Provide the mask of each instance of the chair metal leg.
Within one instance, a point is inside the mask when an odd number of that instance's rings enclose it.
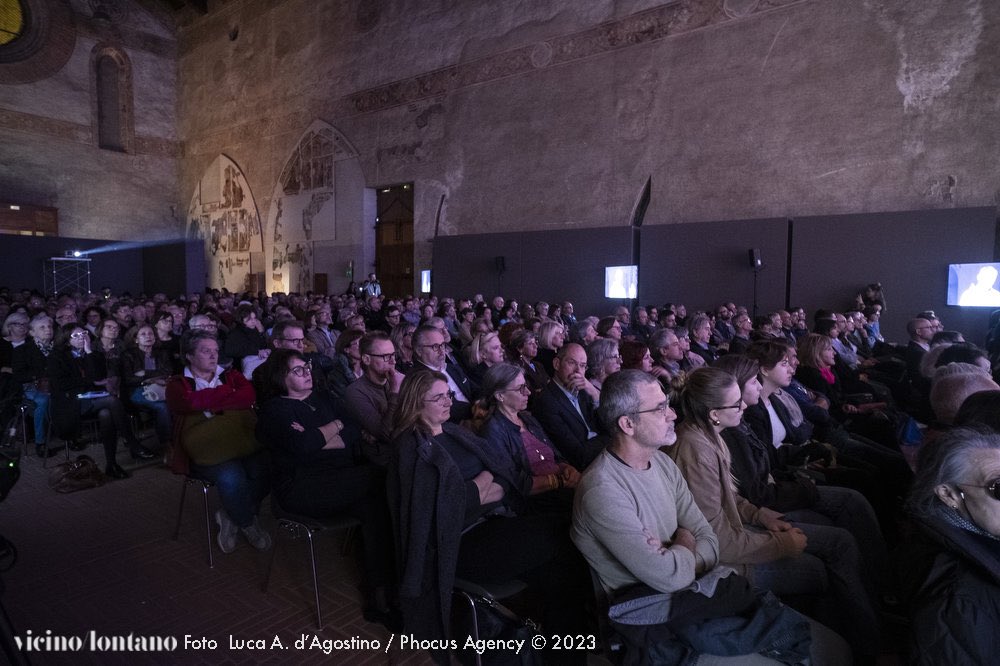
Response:
[[[21,404],[19,409],[21,425],[22,445],[22,456],[27,458],[28,452],[26,413],[29,407],[25,404]]]
[[[262,592],[266,594],[269,588],[269,585],[278,549],[281,541],[280,537],[280,533],[285,526],[280,520],[278,523],[277,529],[269,557],[269,561],[262,587]]]
[[[181,524],[187,491],[189,482],[186,480],[182,485],[182,489],[174,534],[172,539],[176,542],[179,538]]]
[[[478,643],[479,638],[478,623],[478,615],[476,609],[475,602],[471,595],[470,595],[463,590],[456,589],[455,592],[459,594],[468,604],[472,622],[472,639]],[[475,660],[476,666],[482,666],[481,657],[477,652],[475,655]]]
[[[315,556],[312,530],[307,527],[305,530],[309,547],[309,552],[316,609],[317,629],[322,630],[323,626],[322,619],[316,562]]]
[[[214,568],[212,541],[211,522],[208,495],[209,489],[209,485],[202,483],[203,494],[206,525],[206,537],[208,560],[209,568]]]

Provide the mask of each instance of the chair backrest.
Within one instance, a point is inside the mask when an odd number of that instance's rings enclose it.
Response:
[[[620,664],[624,661],[626,645],[624,641],[617,633],[611,623],[609,616],[610,599],[598,575],[593,569],[589,567],[597,611],[597,616],[600,644],[605,657],[614,664]]]

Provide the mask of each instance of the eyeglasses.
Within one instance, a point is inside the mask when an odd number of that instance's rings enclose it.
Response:
[[[504,391],[511,392],[516,392],[521,393],[525,395],[530,395],[531,389],[526,383],[522,383],[522,384],[504,389]]]
[[[712,409],[719,410],[727,410],[731,409],[738,410],[742,410],[746,407],[742,397],[736,404],[732,405],[716,407]]]
[[[993,480],[989,485],[982,486],[971,484],[955,484],[961,487],[968,487],[981,488],[985,489],[990,496],[996,500],[1000,501],[1000,478]]]
[[[433,350],[433,352],[438,353],[445,349],[445,343],[436,343],[438,344],[433,344],[417,345],[420,347]]]
[[[290,343],[293,345],[298,347],[303,346],[305,338],[284,338],[284,337],[279,339],[283,340],[282,341]]]
[[[382,354],[367,354],[370,358],[375,359],[379,359],[387,363],[395,361],[395,352],[390,353]]]
[[[664,416],[669,409],[669,402],[664,402],[651,409],[641,410],[630,413],[631,416],[635,416],[640,414],[649,413],[657,413]]]
[[[455,397],[455,391],[448,391],[424,399],[425,402],[431,402],[439,404],[444,401],[453,402]]]
[[[588,368],[588,364],[585,362],[579,362],[573,359],[566,358],[560,362],[570,368],[576,368],[584,371]]]
[[[307,363],[289,368],[288,373],[301,378],[311,374],[312,370],[312,364],[307,362]]]
[[[87,334],[83,332],[75,332],[70,335],[71,340],[72,339],[82,339],[87,337]]]

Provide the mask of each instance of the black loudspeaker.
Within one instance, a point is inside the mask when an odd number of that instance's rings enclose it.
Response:
[[[505,263],[505,256],[495,256],[495,265],[497,272],[501,274],[505,272],[506,268]]]
[[[759,248],[750,248],[748,252],[749,263],[752,270],[760,270],[762,266],[761,253]]]

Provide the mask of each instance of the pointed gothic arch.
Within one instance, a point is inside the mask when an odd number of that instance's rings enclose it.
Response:
[[[205,249],[206,284],[213,288],[226,288],[234,292],[242,292],[248,288],[251,271],[251,253],[262,253],[261,221],[257,206],[244,173],[237,164],[225,155],[219,155],[208,167],[196,185],[188,211],[188,237],[203,240]]]
[[[265,281],[268,291],[303,292],[313,289],[313,279],[316,272],[328,274],[330,292],[342,291],[349,280],[347,266],[362,265],[374,256],[372,241],[366,239],[363,221],[364,181],[356,149],[340,132],[328,123],[317,119],[304,132],[286,160],[274,187],[265,230],[265,265],[270,269]]]

